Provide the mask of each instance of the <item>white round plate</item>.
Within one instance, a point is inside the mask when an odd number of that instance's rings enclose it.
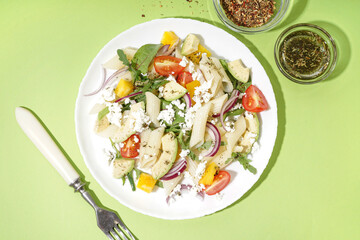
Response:
[[[154,20],[137,25],[121,33],[104,46],[92,62],[80,86],[75,111],[76,132],[79,145],[86,164],[93,176],[105,190],[122,204],[138,212],[155,217],[166,219],[187,219],[199,217],[210,214],[225,208],[239,199],[253,186],[260,177],[267,165],[273,149],[277,133],[277,106],[273,90],[269,79],[264,69],[260,63],[247,47],[233,36],[221,29],[203,22],[187,19],[174,19],[170,18]],[[252,68],[252,79],[254,84],[262,90],[271,108],[260,114],[261,124],[261,135],[259,139],[260,148],[252,157],[254,166],[258,171],[256,175],[244,170],[237,161],[225,168],[230,172],[232,179],[229,185],[222,191],[223,195],[221,200],[214,196],[205,196],[204,200],[185,193],[181,199],[169,205],[165,202],[166,198],[164,191],[160,188],[150,194],[144,192],[138,189],[132,193],[128,181],[123,187],[122,180],[112,178],[110,168],[104,158],[102,146],[108,141],[97,136],[93,132],[95,117],[88,113],[98,99],[97,95],[89,97],[83,96],[98,87],[101,81],[101,65],[116,54],[117,49],[130,46],[139,47],[148,43],[159,43],[164,31],[173,31],[183,40],[187,34],[192,33],[196,34],[202,38],[202,42],[215,56],[223,58],[229,61],[241,58],[246,66]]]

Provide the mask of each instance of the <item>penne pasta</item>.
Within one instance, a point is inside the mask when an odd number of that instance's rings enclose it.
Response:
[[[210,104],[206,104],[203,106],[196,112],[195,117],[196,120],[192,128],[192,132],[190,140],[190,148],[203,144],[207,120],[208,116],[213,104],[211,102]]]
[[[160,125],[160,124],[157,118],[160,112],[160,106],[161,102],[159,98],[152,93],[151,92],[147,92],[145,93],[146,97],[146,111],[155,127],[159,127]]]
[[[164,133],[165,128],[163,126],[152,131],[149,137],[148,143],[146,147],[145,152],[141,161],[142,163],[141,167],[145,168],[147,169],[152,167],[156,162],[159,156],[160,152],[161,143],[161,139]]]

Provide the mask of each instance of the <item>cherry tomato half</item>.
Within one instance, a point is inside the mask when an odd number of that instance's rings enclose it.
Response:
[[[179,65],[182,59],[170,56],[157,56],[159,57],[155,57],[154,62],[155,71],[161,75],[163,76],[174,75],[176,76],[177,75],[186,68]]]
[[[193,81],[192,74],[189,72],[182,72],[178,75],[177,80],[177,82],[181,85],[186,88],[186,84],[187,84]]]
[[[261,91],[255,86],[251,84],[245,92],[245,96],[242,99],[242,104],[247,111],[252,112],[260,112],[268,109],[270,107],[269,106],[265,97]]]
[[[139,155],[138,149],[139,151],[140,147],[140,136],[137,132],[136,134],[131,135],[128,139],[123,142],[123,146],[121,149],[121,153],[122,157],[127,158],[133,158]]]
[[[215,176],[212,184],[205,187],[205,193],[208,195],[213,195],[223,190],[229,183],[231,178],[230,174],[226,171],[222,171],[224,170],[220,171],[219,172],[216,176]]]

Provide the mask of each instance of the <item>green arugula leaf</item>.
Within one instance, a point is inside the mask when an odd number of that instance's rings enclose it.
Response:
[[[120,152],[117,147],[116,147],[114,142],[113,142],[111,138],[109,138],[110,141],[112,146],[116,153],[116,158],[118,158],[122,157]]]
[[[136,168],[134,168],[134,170],[136,174],[136,179],[138,180],[140,176],[141,172],[142,173],[144,172]]]
[[[126,176],[124,175],[122,178],[122,182],[124,186],[126,181]]]
[[[119,55],[119,60],[123,62],[123,64],[129,67],[130,67],[130,64],[125,54],[122,49],[118,49],[117,51],[118,57]]]
[[[257,169],[250,164],[250,162],[253,160],[248,159],[245,155],[240,153],[234,153],[236,152],[232,153],[231,158],[228,158],[225,163],[226,164],[227,164],[233,161],[237,161],[242,165],[244,169],[249,171],[255,175],[257,173]]]
[[[107,106],[106,108],[102,109],[98,114],[98,120],[100,120],[109,113],[109,110]]]
[[[228,112],[224,115],[224,119],[226,119],[226,117],[233,116],[235,116],[243,114],[245,111],[245,109],[235,109],[237,110],[233,110]]]
[[[133,171],[130,171],[127,175],[127,177],[130,183],[132,190],[132,191],[136,191],[136,187],[134,181],[133,175]]]
[[[158,180],[155,185],[156,185],[161,188],[163,188],[163,182]]]
[[[137,70],[144,74],[147,73],[149,65],[155,56],[162,45],[160,44],[146,44],[139,48],[135,54],[132,60],[133,67]]]

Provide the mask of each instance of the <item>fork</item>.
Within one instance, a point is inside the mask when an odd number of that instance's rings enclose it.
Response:
[[[45,129],[41,120],[28,109],[23,107],[17,107],[15,111],[16,119],[22,129],[25,133],[45,157],[65,180],[67,184],[74,188],[76,192],[80,192],[82,196],[94,209],[96,214],[98,227],[102,230],[109,239],[114,240],[127,240],[131,239],[134,240],[136,239],[115,212],[107,210],[98,206],[93,199],[90,193],[85,188],[85,183],[80,178],[80,176],[73,167],[65,156],[65,152],[62,151],[50,135],[50,132]]]

